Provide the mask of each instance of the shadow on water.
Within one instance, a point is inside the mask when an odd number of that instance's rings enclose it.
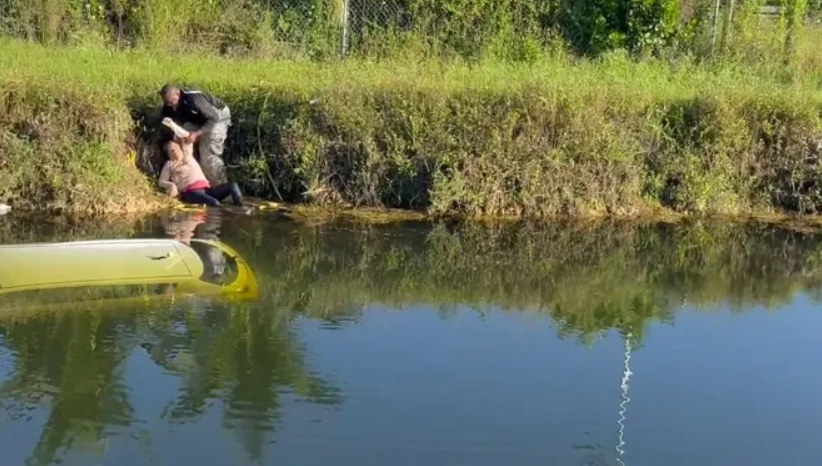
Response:
[[[469,225],[410,223],[375,225],[334,222],[315,224],[251,216],[225,218],[216,214],[180,213],[173,216],[137,222],[78,223],[7,218],[0,222],[0,243],[146,237],[222,239],[250,263],[260,286],[260,300],[236,304],[213,298],[178,297],[97,308],[88,300],[58,311],[44,308],[27,313],[5,313],[0,295],[0,354],[12,361],[0,387],[0,406],[9,420],[32,418],[40,409],[46,412],[41,434],[30,456],[30,464],[51,464],[67,451],[97,444],[111,434],[147,423],[135,412],[127,379],[129,358],[142,357],[179,382],[179,390],[168,395],[160,419],[171,424],[192,423],[219,409],[223,427],[237,436],[249,458],[259,463],[281,418],[282,396],[296,397],[317,405],[333,407],[344,403],[339,388],[312,370],[297,330],[301,320],[320,321],[328,329],[354,324],[372,306],[401,308],[419,304],[436,307],[444,320],[464,306],[482,315],[494,308],[507,312],[529,313],[551,319],[560,338],[572,338],[589,345],[608,332],[616,331],[639,346],[650,322],[671,323],[684,305],[709,310],[724,304],[738,311],[759,305],[777,310],[803,291],[818,299],[822,276],[822,236],[759,225],[711,224],[674,225],[613,223],[549,225],[517,224]]]

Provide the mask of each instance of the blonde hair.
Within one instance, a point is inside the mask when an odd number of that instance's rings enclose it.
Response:
[[[185,165],[187,162],[185,155],[185,150],[184,152],[182,145],[178,142],[173,140],[166,143],[165,146],[166,155],[173,164],[181,164]],[[182,159],[177,161],[171,160],[171,149],[176,146],[182,154]]]

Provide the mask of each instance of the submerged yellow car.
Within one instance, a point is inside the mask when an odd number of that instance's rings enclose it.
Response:
[[[58,243],[41,243],[0,246],[0,309],[38,307],[106,300],[144,300],[148,297],[167,296],[186,294],[219,296],[234,300],[257,299],[258,288],[255,276],[245,260],[234,250],[222,242],[194,239],[185,242],[169,239],[125,239]]]

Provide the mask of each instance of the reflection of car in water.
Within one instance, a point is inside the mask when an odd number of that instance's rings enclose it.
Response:
[[[241,300],[257,298],[258,292],[255,276],[244,259],[230,247],[219,241],[192,239],[187,243],[168,239],[129,239],[54,243],[43,243],[0,246],[0,309],[61,305],[91,301],[140,299],[177,294],[209,295]]]

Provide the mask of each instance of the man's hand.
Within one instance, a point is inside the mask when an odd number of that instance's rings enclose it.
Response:
[[[174,198],[178,197],[179,193],[177,186],[173,184],[172,184],[168,186],[167,191],[168,196]]]
[[[184,138],[183,141],[188,144],[192,144],[197,141],[197,140],[200,136],[200,133],[195,131],[196,132],[191,132],[188,137]]]

